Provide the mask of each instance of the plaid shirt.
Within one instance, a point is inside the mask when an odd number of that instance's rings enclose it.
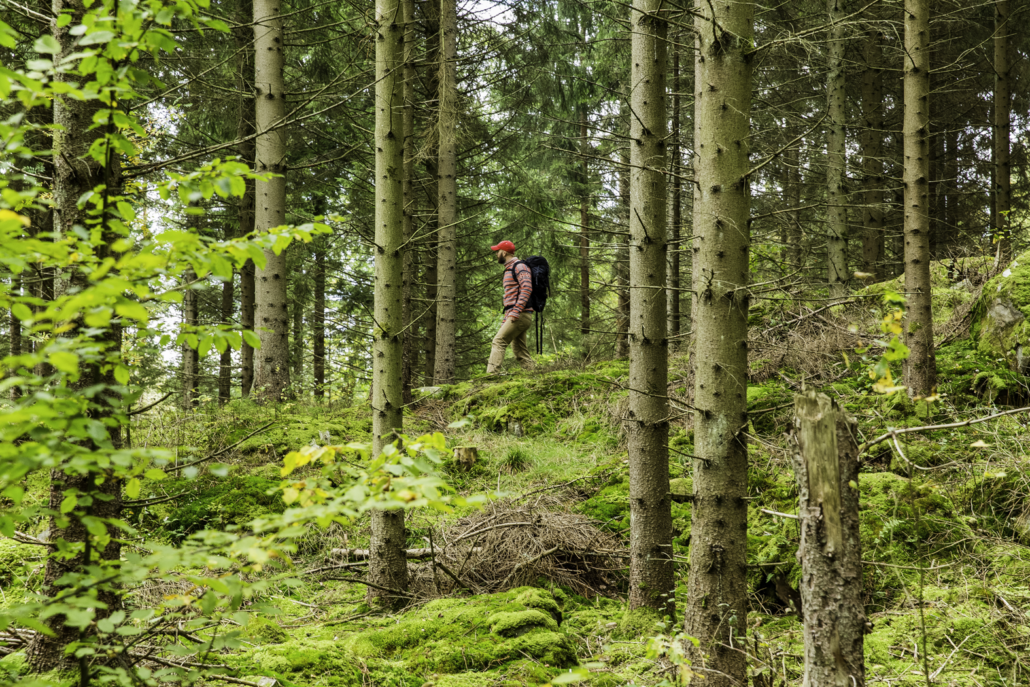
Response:
[[[505,266],[503,281],[504,294],[503,303],[506,317],[517,317],[524,311],[533,312],[532,308],[526,306],[532,291],[532,274],[530,268],[524,263],[516,260],[509,262],[513,267]]]

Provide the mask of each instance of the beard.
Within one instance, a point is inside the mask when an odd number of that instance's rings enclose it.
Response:
[[[502,265],[504,265],[506,261],[506,255],[502,253],[499,253],[497,259],[498,263]]]

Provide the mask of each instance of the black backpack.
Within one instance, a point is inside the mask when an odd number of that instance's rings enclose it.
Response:
[[[548,262],[544,257],[533,255],[521,260],[514,261],[510,269],[514,271],[516,265],[521,262],[531,269],[532,290],[526,305],[538,314],[536,321],[536,346],[538,355],[543,353],[543,314],[550,291],[549,280],[550,270]]]

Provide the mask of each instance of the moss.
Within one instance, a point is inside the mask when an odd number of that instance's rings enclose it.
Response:
[[[5,587],[14,584],[24,585],[25,579],[31,571],[41,565],[46,548],[34,545],[22,544],[9,539],[0,539],[0,586]]]
[[[280,644],[289,640],[290,636],[278,623],[260,618],[252,618],[243,635],[248,638],[262,644]]]
[[[1026,372],[1030,370],[1030,252],[1026,252],[1011,263],[1008,268],[985,284],[982,291],[981,302],[974,324],[974,330],[979,350],[992,357],[1004,359],[1010,370]]]
[[[553,613],[560,613],[556,599],[544,590],[525,587],[499,594],[437,600],[396,616],[379,619],[377,627],[354,633],[335,633],[330,627],[302,638],[293,636],[281,644],[261,646],[243,653],[234,660],[241,673],[266,674],[288,681],[337,685],[360,685],[371,674],[377,685],[419,686],[425,683],[454,685],[477,684],[472,677],[490,670],[500,685],[511,679],[513,684],[532,684],[546,681],[557,668],[574,665],[576,657],[571,638],[560,629]],[[536,675],[535,682],[518,682],[519,676],[528,677],[530,673]],[[539,666],[534,670],[521,662]]]
[[[170,480],[162,483],[162,488],[170,493],[187,492],[181,499],[145,509],[139,516],[142,523],[153,523],[155,529],[174,542],[178,542],[193,533],[205,529],[221,529],[245,525],[257,517],[273,513],[280,513],[286,508],[278,488],[281,481],[258,476],[235,473],[226,478],[220,479],[209,476],[198,481],[184,480]]]
[[[932,298],[933,326],[938,327],[949,321],[958,307],[971,301],[973,297],[972,288],[965,285],[961,282],[957,283],[949,276],[951,269],[950,261],[936,261],[930,263]],[[857,292],[859,296],[873,295],[881,295],[891,291],[898,293],[904,293],[906,289],[904,285],[904,273],[894,279],[870,285]]]
[[[665,619],[653,609],[642,607],[637,609],[627,610],[619,622],[616,636],[626,639],[649,637],[658,634],[666,625]]]

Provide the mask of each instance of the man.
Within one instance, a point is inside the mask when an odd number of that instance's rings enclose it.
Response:
[[[501,327],[492,342],[491,352],[487,367],[487,374],[500,372],[507,346],[513,342],[514,355],[524,368],[529,368],[534,365],[528,349],[526,332],[532,327],[534,314],[528,303],[532,290],[532,273],[529,267],[515,256],[515,247],[511,241],[505,240],[490,248],[497,254],[497,261],[504,266],[503,279],[503,297],[504,313]]]

